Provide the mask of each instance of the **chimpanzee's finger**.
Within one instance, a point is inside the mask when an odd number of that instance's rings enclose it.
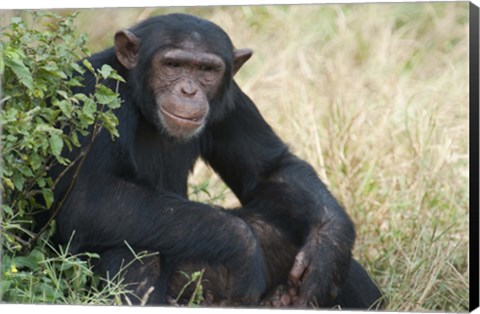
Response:
[[[292,284],[296,285],[301,279],[303,275],[307,269],[309,264],[309,262],[304,252],[300,251],[295,258],[295,260],[291,270],[290,271],[289,276],[289,280]]]
[[[308,265],[305,270],[301,279],[298,283],[298,292],[297,296],[293,302],[296,307],[305,308],[310,305],[310,304],[318,294],[318,286],[321,286],[321,280],[320,273],[315,269]],[[305,261],[305,259],[302,260]]]

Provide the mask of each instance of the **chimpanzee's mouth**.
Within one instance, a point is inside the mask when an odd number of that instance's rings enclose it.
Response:
[[[204,115],[187,116],[183,116],[179,114],[170,112],[161,107],[159,108],[162,114],[171,119],[176,123],[183,125],[187,127],[197,127],[203,124],[204,120]]]

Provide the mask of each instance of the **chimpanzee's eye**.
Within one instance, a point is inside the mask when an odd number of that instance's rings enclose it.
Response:
[[[167,61],[163,64],[165,64],[165,66],[173,68],[178,68],[182,65],[178,62],[174,61]]]
[[[215,72],[216,70],[217,69],[213,66],[209,65],[203,65],[201,66],[200,67],[200,71],[205,72]]]

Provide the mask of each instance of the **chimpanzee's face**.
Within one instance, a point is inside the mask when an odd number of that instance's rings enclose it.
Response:
[[[222,59],[214,54],[198,51],[194,49],[171,49],[158,52],[152,59],[149,87],[153,92],[157,108],[157,113],[162,125],[169,135],[176,138],[187,139],[197,135],[205,126],[210,108],[209,102],[218,94],[225,72],[225,64]]]

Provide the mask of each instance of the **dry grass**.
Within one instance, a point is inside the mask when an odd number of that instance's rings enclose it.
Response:
[[[406,4],[375,4],[207,8],[106,10],[83,11],[78,27],[91,35],[93,51],[110,44],[113,32],[154,14],[180,11],[200,15],[221,25],[231,36],[237,47],[251,47],[257,52],[238,75],[238,82],[256,103],[267,120],[298,155],[310,162],[356,222],[358,236],[354,254],[369,270],[387,295],[390,310],[413,311],[437,310],[444,311],[466,311],[468,307],[468,50],[468,3]],[[199,164],[192,182],[197,184],[208,179],[210,194],[220,196],[222,205],[236,204],[234,197],[208,169]]]

